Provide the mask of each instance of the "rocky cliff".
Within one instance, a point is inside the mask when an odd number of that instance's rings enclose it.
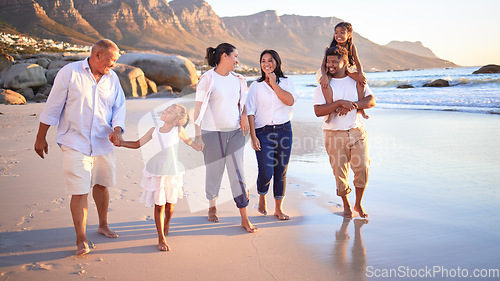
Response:
[[[215,46],[221,42],[231,42],[240,50],[240,62],[252,66],[259,66],[258,57],[261,51],[267,48],[276,49],[282,56],[285,70],[312,71],[318,68],[325,48],[331,40],[334,25],[342,20],[332,17],[328,18],[308,16],[286,15],[280,16],[274,11],[266,11],[252,15],[220,18],[204,0],[176,0],[168,2],[164,0],[0,0],[0,22],[8,23],[22,32],[39,37],[79,43],[85,42],[92,43],[101,38],[112,39],[125,49],[129,46],[140,49],[179,54],[197,60],[203,59],[207,46]],[[354,41],[358,48],[361,60],[366,70],[422,68],[454,66],[453,63],[434,57],[430,57],[378,45],[356,33]]]
[[[438,58],[432,51],[432,50],[424,46],[423,46],[422,42],[418,41],[414,42],[404,41],[391,41],[391,42],[385,45],[386,46],[395,49],[415,54],[421,56],[431,58]]]

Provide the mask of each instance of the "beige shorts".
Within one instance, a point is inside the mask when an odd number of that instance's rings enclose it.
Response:
[[[88,194],[93,186],[97,184],[107,187],[113,187],[116,183],[116,167],[114,150],[105,155],[93,156],[88,156],[78,151],[62,145],[61,148],[63,152],[63,170],[65,185],[65,189],[68,194],[75,195]]]

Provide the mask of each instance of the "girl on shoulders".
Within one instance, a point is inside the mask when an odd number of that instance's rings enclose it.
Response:
[[[356,47],[353,41],[353,29],[351,24],[347,22],[341,22],[335,26],[333,39],[329,47],[342,46],[348,50],[348,58],[349,64],[348,68],[352,68],[355,67],[355,72],[351,71],[347,71],[348,76],[357,82],[359,87],[362,87],[362,90],[358,91],[358,97],[360,101],[364,96],[364,86],[366,83],[366,77],[359,59]],[[325,57],[322,62],[320,83],[322,87],[323,94],[327,103],[331,103],[333,100],[333,91],[330,85],[331,78],[332,78],[326,68]],[[362,115],[366,119],[370,118],[369,117],[362,108],[357,112]],[[330,114],[327,119],[327,123],[333,118],[333,114]]]

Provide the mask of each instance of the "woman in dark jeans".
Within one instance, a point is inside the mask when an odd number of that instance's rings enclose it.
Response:
[[[274,215],[282,220],[288,220],[289,216],[284,213],[282,207],[286,186],[286,175],[292,147],[292,133],[290,121],[293,115],[292,106],[295,101],[293,83],[289,78],[285,77],[281,69],[281,60],[277,52],[273,50],[266,50],[261,53],[260,59],[261,71],[261,77],[250,86],[245,104],[249,121],[252,146],[256,152],[258,167],[257,189],[260,196],[258,211],[263,214],[267,215],[266,196],[273,177],[273,192],[276,207]]]

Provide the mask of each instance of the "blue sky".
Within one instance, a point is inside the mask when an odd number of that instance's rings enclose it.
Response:
[[[438,56],[464,66],[474,66],[494,63],[500,65],[500,18],[497,14],[500,10],[500,0],[416,0],[412,1],[398,0],[346,0],[342,1],[310,0],[305,1],[287,0],[205,0],[220,17],[254,14],[266,10],[276,10],[278,15],[291,14],[308,16],[337,17],[353,24],[354,30],[375,43],[384,45],[393,40],[404,41],[420,41]]]

